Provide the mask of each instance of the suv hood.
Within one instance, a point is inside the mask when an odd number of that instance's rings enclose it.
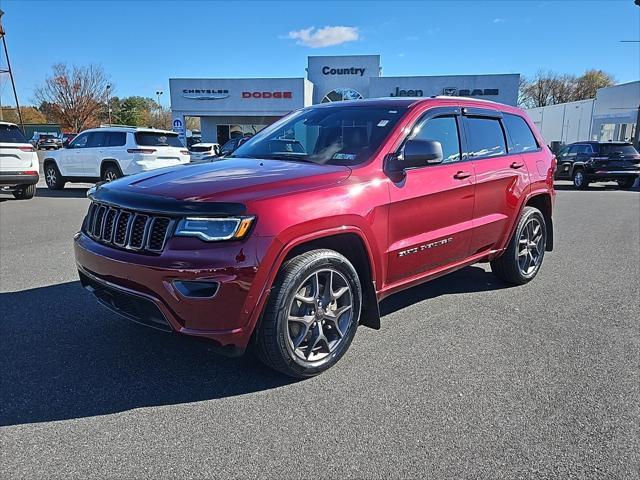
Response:
[[[262,198],[329,186],[343,181],[350,176],[351,170],[344,166],[323,165],[301,162],[239,158],[227,158],[203,164],[192,164],[160,169],[119,179],[108,184],[101,184],[94,194],[108,192],[129,198],[133,195],[160,197],[164,199],[192,202],[234,202],[241,203]]]

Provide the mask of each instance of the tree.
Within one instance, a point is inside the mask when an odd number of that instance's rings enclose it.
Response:
[[[47,123],[47,119],[44,114],[34,107],[30,106],[20,107],[21,114],[23,123],[28,124],[42,124]],[[17,114],[17,110],[13,107],[2,107],[2,119],[5,121],[18,124],[19,122],[19,118]]]
[[[44,84],[36,88],[34,95],[39,104],[45,104],[49,115],[64,128],[72,129],[77,132],[98,124],[100,115],[104,109],[108,94],[108,78],[101,66],[91,65],[82,67],[74,66],[69,67],[65,64],[60,63],[52,66],[52,76],[46,78]]]
[[[519,105],[525,108],[531,108],[586,99],[595,98],[597,89],[615,84],[612,75],[600,70],[589,70],[579,77],[568,74],[560,74],[550,71],[539,70],[531,80],[521,77],[519,96]]]
[[[592,69],[587,71],[580,77],[577,80],[575,88],[574,97],[577,100],[589,99],[590,98],[595,98],[597,89],[607,87],[614,85],[615,81],[613,76],[601,70]]]

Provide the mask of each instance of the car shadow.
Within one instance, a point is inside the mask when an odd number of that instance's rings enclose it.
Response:
[[[143,407],[181,404],[239,395],[281,387],[297,381],[264,366],[251,355],[238,358],[227,358],[216,354],[213,346],[205,341],[158,331],[129,322],[99,305],[76,281],[50,286],[9,293],[0,293],[2,344],[0,351],[0,426],[63,420],[115,413]],[[412,304],[442,295],[505,288],[493,275],[478,267],[470,267],[387,298],[381,304],[382,315],[388,315]]]
[[[66,187],[60,190],[51,190],[45,187],[38,187],[36,190],[36,197],[53,198],[85,198],[88,188],[86,187]]]
[[[572,191],[576,192],[593,191],[603,191],[612,190],[625,191],[640,192],[640,184],[636,183],[634,187],[627,189],[620,188],[616,183],[598,183],[590,184],[586,189],[582,190],[575,188],[572,183],[555,183],[553,188],[557,191]]]
[[[411,288],[386,298],[380,304],[380,313],[383,317],[417,303],[444,295],[486,291],[510,288],[511,286],[498,279],[493,273],[489,272],[478,266],[471,266]]]
[[[0,294],[2,341],[0,352],[0,426],[70,419],[114,413],[142,407],[187,403],[237,395],[279,387],[296,381],[266,368],[249,355],[238,358],[226,358],[216,354],[211,344],[201,340],[153,330],[124,320],[98,304],[95,299],[76,282],[62,284],[16,292]]]

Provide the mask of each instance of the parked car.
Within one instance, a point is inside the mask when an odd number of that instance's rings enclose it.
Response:
[[[566,146],[559,151],[557,157],[558,166],[556,174],[556,179],[572,180],[575,187],[579,189],[584,189],[594,182],[616,181],[621,188],[626,189],[632,188],[636,180],[640,175],[640,155],[631,143],[621,142],[601,142],[590,141],[574,143]]]
[[[30,142],[37,150],[54,150],[62,147],[62,141],[53,133],[35,133]]]
[[[248,141],[250,137],[245,137],[239,136],[226,141],[221,148],[220,156],[227,156],[231,154],[239,147],[244,143]]]
[[[190,152],[192,162],[202,161],[206,158],[219,156],[221,151],[219,143],[198,143],[191,146],[189,150]]]
[[[303,377],[315,375],[334,365],[347,351],[359,324],[380,328],[378,302],[384,297],[477,262],[490,262],[494,273],[506,283],[521,285],[534,279],[547,252],[553,249],[554,157],[522,109],[490,102],[457,97],[437,97],[426,99],[378,99],[322,104],[296,111],[268,127],[228,157],[209,163],[143,174],[96,186],[88,192],[91,203],[74,246],[81,283],[106,306],[137,322],[161,329],[210,339],[227,354],[240,354],[251,344],[266,364],[288,375]],[[523,290],[523,303],[540,301]]]
[[[68,147],[51,153],[44,158],[43,164],[45,179],[48,187],[55,190],[63,188],[66,182],[80,182],[111,181],[123,176],[164,167],[188,163],[191,159],[188,150],[183,146],[176,133],[168,131],[144,128],[111,126],[88,130],[79,134],[69,143]]]
[[[62,143],[63,148],[67,148],[69,144],[77,135],[77,133],[63,133],[61,137]]]
[[[36,185],[39,179],[39,163],[37,154],[34,147],[30,144],[20,129],[16,124],[5,122],[0,122],[0,191],[10,191],[16,199],[30,199],[36,194]]]

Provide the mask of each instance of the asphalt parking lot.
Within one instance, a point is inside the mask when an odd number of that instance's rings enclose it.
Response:
[[[640,478],[640,329],[639,325],[640,191],[597,186],[580,193],[561,183],[556,204],[556,250],[546,256],[540,275],[525,287],[508,288],[493,277],[487,266],[474,266],[385,300],[381,332],[361,327],[349,352],[335,368],[311,380],[294,381],[267,370],[250,357],[227,359],[214,355],[207,343],[150,330],[117,319],[78,286],[71,241],[88,206],[84,188],[69,187],[58,193],[39,188],[35,200],[17,201],[0,194],[0,295],[2,339],[0,345],[0,474],[2,478],[110,477],[133,478],[237,477],[478,478]]]

